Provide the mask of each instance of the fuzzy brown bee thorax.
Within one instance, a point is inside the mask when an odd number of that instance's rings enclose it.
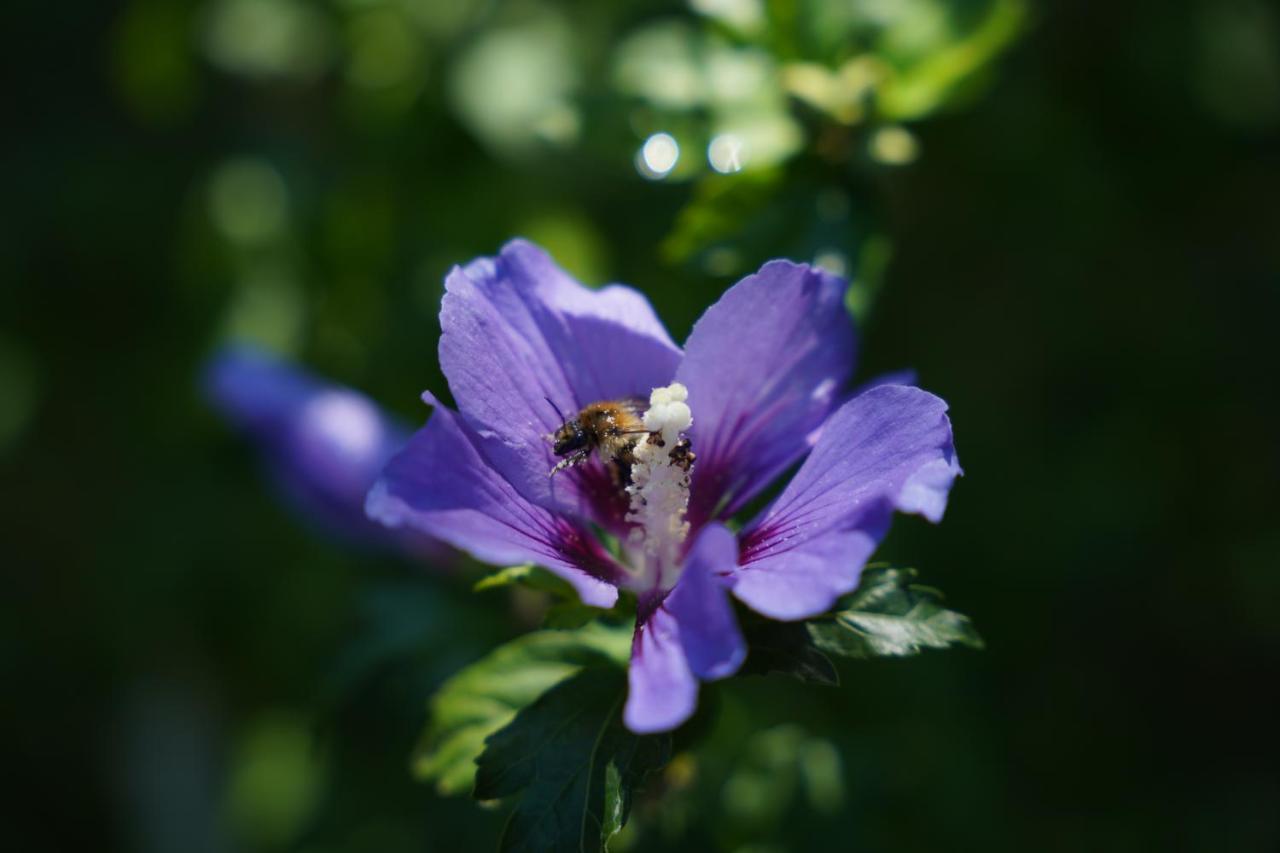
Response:
[[[641,416],[643,401],[626,399],[592,403],[582,408],[576,416],[566,420],[550,437],[555,455],[565,458],[552,469],[551,474],[586,462],[594,450],[598,452],[603,462],[614,471],[616,478],[625,483],[626,474],[634,460],[633,451],[637,442],[647,434]]]

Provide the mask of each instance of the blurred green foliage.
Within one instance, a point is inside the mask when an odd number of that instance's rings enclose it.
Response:
[[[850,305],[864,332],[862,376],[910,364],[950,404],[966,474],[939,529],[902,519],[879,556],[917,566],[981,627],[987,651],[839,663],[842,688],[752,676],[705,690],[695,735],[638,801],[619,843],[634,849],[1276,849],[1277,739],[1264,687],[1276,678],[1280,446],[1271,337],[1280,301],[1280,18],[1264,0],[1099,3],[997,0],[708,0],[444,3],[433,0],[131,0],[113,4],[14,4],[6,30],[5,195],[0,234],[0,446],[6,535],[0,541],[0,667],[5,766],[16,781],[3,837],[10,849],[387,851],[476,849],[499,837],[503,815],[440,796],[410,772],[428,696],[462,666],[541,624],[547,602],[502,591],[473,594],[470,576],[337,551],[297,526],[265,489],[246,450],[199,401],[193,380],[206,353],[228,337],[246,337],[292,355],[420,422],[420,390],[444,391],[434,351],[443,273],[519,233],[537,240],[587,283],[628,280],[649,293],[677,340],[732,279],[773,255],[818,261],[853,277]]]

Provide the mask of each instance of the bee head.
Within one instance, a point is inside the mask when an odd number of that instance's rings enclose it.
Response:
[[[588,444],[588,435],[579,420],[575,418],[564,422],[551,436],[554,455],[563,456],[583,448]]]

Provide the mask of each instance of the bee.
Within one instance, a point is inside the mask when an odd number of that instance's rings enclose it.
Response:
[[[630,482],[630,470],[635,461],[634,450],[643,436],[648,435],[642,420],[645,402],[637,397],[592,403],[584,407],[573,418],[567,418],[548,400],[562,419],[562,424],[549,436],[554,454],[562,459],[551,470],[549,476],[585,463],[596,450],[618,482],[624,485]]]
[[[616,400],[596,402],[583,407],[573,418],[566,418],[551,400],[546,400],[562,419],[561,425],[547,437],[552,443],[553,454],[563,458],[549,471],[549,476],[584,463],[597,451],[619,487],[631,485],[631,467],[636,463],[635,450],[642,439],[661,446],[662,441],[658,433],[651,433],[643,425],[643,415],[648,403],[641,398],[623,398]],[[687,439],[682,439],[671,452],[671,458],[687,471],[695,459]]]

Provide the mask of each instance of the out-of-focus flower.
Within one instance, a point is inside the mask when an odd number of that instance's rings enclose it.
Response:
[[[610,608],[623,588],[637,595],[637,619],[623,721],[635,732],[665,731],[685,721],[695,709],[699,681],[725,677],[737,671],[747,653],[728,594],[768,617],[791,620],[818,615],[857,585],[862,568],[898,510],[939,520],[958,467],[944,401],[914,387],[881,384],[842,402],[842,390],[853,368],[854,334],[843,306],[846,281],[806,265],[774,260],[727,291],[699,320],[682,350],[674,344],[642,294],[618,285],[591,292],[573,280],[536,246],[515,240],[495,258],[481,258],[447,276],[439,359],[459,411],[455,412],[424,395],[436,413],[391,462],[368,498],[370,516],[394,528],[418,529],[495,564],[537,562],[570,582],[586,604]],[[611,474],[598,457],[549,478],[574,442],[564,441],[558,459],[549,440],[564,418],[595,402],[648,398],[642,432],[662,438],[636,438],[627,478]],[[723,524],[802,458],[798,472],[775,500],[736,535]],[[691,472],[678,448],[685,437],[696,456]],[[607,549],[593,531],[603,531],[618,547]]]
[[[253,441],[269,476],[287,502],[320,531],[352,543],[367,545],[390,545],[414,557],[431,558],[444,557],[449,550],[439,542],[417,531],[390,531],[367,520],[363,508],[365,495],[390,457],[407,443],[411,430],[389,416],[362,393],[324,381],[286,361],[257,348],[236,345],[215,353],[206,366],[203,381],[206,398],[227,421]]]

